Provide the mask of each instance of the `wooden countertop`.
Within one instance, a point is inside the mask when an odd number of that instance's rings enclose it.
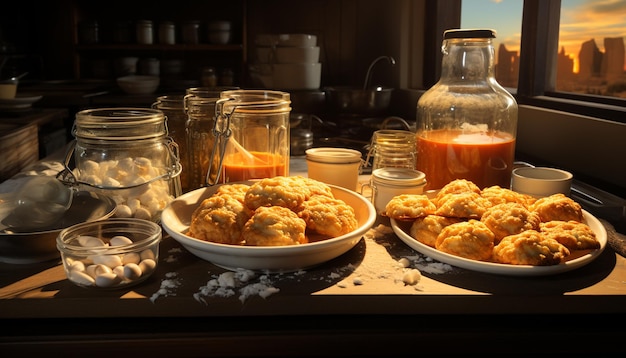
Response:
[[[320,266],[300,272],[258,276],[233,288],[232,295],[220,294],[210,289],[208,282],[227,271],[193,255],[168,236],[162,240],[158,270],[146,281],[130,289],[105,291],[80,288],[67,281],[58,261],[27,265],[0,264],[0,351],[36,354],[59,348],[65,352],[104,355],[111,346],[123,347],[127,353],[157,356],[347,356],[367,356],[414,353],[481,353],[485,354],[588,353],[624,353],[626,348],[621,342],[626,332],[622,319],[626,318],[626,260],[609,246],[596,260],[581,268],[561,274],[536,277],[515,277],[483,273],[442,265],[411,249],[390,231],[388,219],[379,218],[371,231],[349,252]],[[406,256],[423,275],[417,286],[405,285],[397,261]],[[273,289],[267,297],[248,292],[257,282]],[[605,223],[610,235],[614,235],[609,224]]]

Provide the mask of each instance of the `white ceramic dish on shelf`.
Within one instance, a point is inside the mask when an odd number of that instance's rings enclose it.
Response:
[[[273,78],[273,87],[277,89],[286,90],[308,90],[320,88],[322,64],[320,63],[287,63],[281,64],[277,63],[272,66],[273,70],[272,76]]]
[[[121,89],[128,94],[136,95],[145,94],[150,94],[154,93],[157,89],[160,83],[160,79],[158,76],[136,75],[131,75],[118,78],[117,81],[118,84]]]
[[[353,248],[373,225],[376,219],[376,213],[372,204],[364,197],[355,192],[331,185],[332,191],[335,197],[342,200],[354,208],[358,222],[358,228],[352,232],[335,238],[299,245],[270,247],[254,246],[242,246],[214,243],[196,239],[187,235],[192,213],[204,199],[209,197],[216,191],[219,186],[208,187],[195,190],[180,196],[171,202],[163,211],[161,221],[166,232],[194,255],[221,267],[229,269],[247,269],[265,272],[291,272],[316,266],[340,256]]]
[[[403,222],[391,219],[391,226],[398,237],[406,244],[413,249],[438,261],[462,268],[480,272],[513,276],[541,276],[557,274],[573,270],[579,268],[588,264],[597,258],[603,251],[607,244],[607,234],[605,229],[601,222],[588,212],[583,210],[585,223],[592,229],[601,245],[599,249],[593,250],[582,250],[573,255],[565,262],[557,265],[545,266],[518,265],[504,264],[473,260],[445,253],[422,243],[411,237],[410,233],[411,221]]]

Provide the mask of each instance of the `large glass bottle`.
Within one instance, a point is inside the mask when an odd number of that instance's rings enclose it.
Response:
[[[439,189],[454,179],[466,179],[472,181],[481,188],[496,185],[509,189],[512,167],[514,159],[517,124],[517,103],[511,94],[498,84],[495,78],[494,48],[492,42],[496,32],[492,30],[482,29],[472,30],[456,29],[445,31],[442,47],[442,73],[439,81],[419,98],[417,105],[416,141],[417,151],[416,169],[426,174],[427,189]]]

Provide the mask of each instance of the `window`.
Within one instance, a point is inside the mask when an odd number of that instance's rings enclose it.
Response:
[[[496,66],[495,71],[497,81],[503,86],[507,88],[517,88],[518,83],[519,61],[519,56],[521,37],[523,2],[522,0],[503,0],[499,1],[489,0],[472,0],[462,2],[461,17],[461,28],[488,28],[496,30],[496,37],[493,42],[496,59]]]
[[[559,71],[559,62],[571,61],[572,66],[581,66],[575,59],[577,49],[564,46],[575,25],[588,27],[585,32],[588,38],[597,37],[595,41],[599,52],[604,53],[604,37],[617,38],[621,36],[616,33],[605,35],[598,31],[610,13],[622,21],[618,24],[623,25],[623,19],[626,14],[626,7],[605,8],[606,14],[601,18],[591,18],[591,9],[584,6],[605,6],[623,3],[615,1],[552,0],[451,0],[443,2],[432,0],[426,0],[426,13],[438,13],[438,17],[426,17],[426,36],[433,36],[438,47],[441,42],[443,30],[460,26],[475,27],[492,27],[498,30],[498,36],[509,54],[502,57],[512,62],[507,73],[511,75],[516,67],[519,71],[517,76],[512,75],[505,80],[498,79],[504,86],[510,88],[520,104],[526,104],[626,123],[626,99],[620,97],[626,93],[626,79],[623,72],[614,77],[624,79],[611,86],[609,82],[604,81],[604,87],[593,87],[578,84],[575,91],[571,84],[567,87],[568,76],[562,67]],[[425,74],[424,82],[425,89],[430,87],[438,77],[441,56],[433,53],[432,58],[425,58],[425,73],[432,73],[435,80],[428,78]],[[603,73],[602,60],[596,59],[592,80],[603,83],[598,77]],[[508,28],[518,27],[521,20],[519,51],[511,40],[516,37]],[[500,22],[504,16],[500,12],[513,14],[519,18],[506,27]],[[593,22],[583,22],[579,16],[574,19],[572,10],[582,10]],[[613,53],[623,51],[623,46],[618,43]],[[472,13],[477,11],[480,16],[476,21],[472,20]],[[619,65],[611,64],[612,72],[619,71]],[[514,64],[516,51],[520,60]],[[610,61],[619,63],[619,58]],[[502,68],[498,74],[502,79]],[[517,86],[510,80],[517,80]],[[619,31],[624,31],[624,27],[619,27]],[[592,48],[591,53],[598,53]],[[577,71],[579,67],[571,67]]]

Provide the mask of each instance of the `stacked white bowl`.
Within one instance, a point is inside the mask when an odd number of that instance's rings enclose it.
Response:
[[[256,37],[255,48],[256,59],[255,63],[250,69],[252,77],[264,87],[282,90],[304,90],[319,89],[321,77],[320,48],[317,44],[317,36],[308,34],[261,34]]]

